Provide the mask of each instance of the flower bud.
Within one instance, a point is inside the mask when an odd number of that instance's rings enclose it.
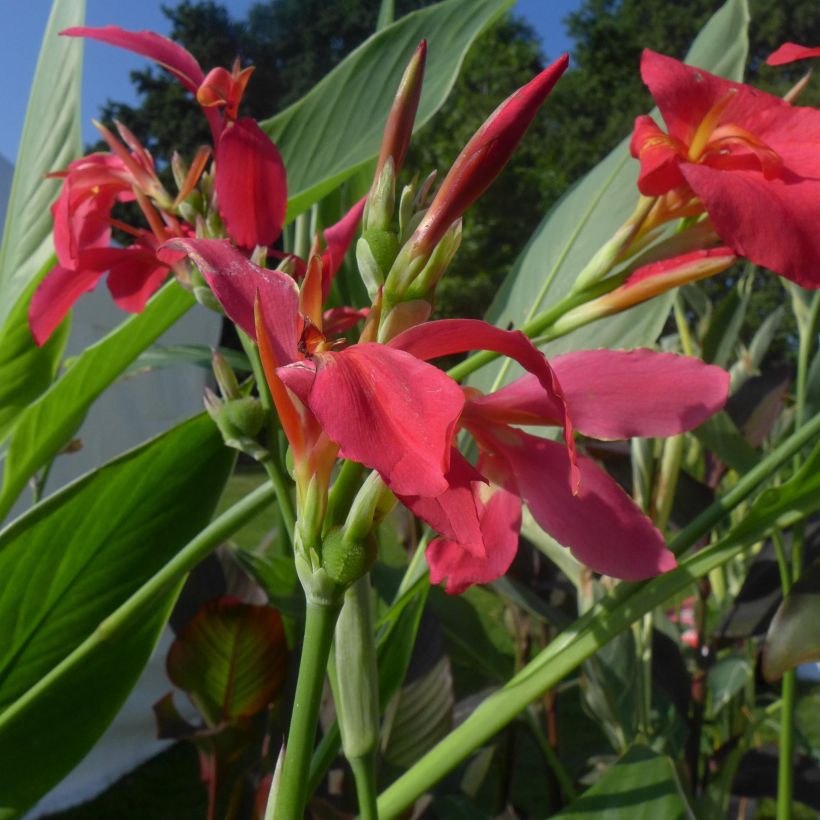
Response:
[[[265,411],[260,402],[251,396],[225,401],[216,396],[210,389],[206,388],[204,400],[205,408],[218,427],[226,445],[247,454],[259,462],[269,457],[269,452],[255,439],[261,431],[265,421]]]
[[[376,180],[368,198],[363,227],[365,233],[371,230],[378,231],[388,231],[391,226],[395,206],[396,190],[396,178],[392,156],[388,157],[380,174]]]
[[[534,118],[538,109],[569,64],[568,55],[564,55],[499,105],[470,140],[455,161],[443,182],[424,218],[411,239],[411,257],[430,253],[455,220],[481,195],[502,170]]]
[[[212,366],[215,378],[219,386],[222,397],[226,400],[232,400],[241,398],[241,393],[238,380],[233,370],[225,358],[218,350],[214,349],[212,352]]]

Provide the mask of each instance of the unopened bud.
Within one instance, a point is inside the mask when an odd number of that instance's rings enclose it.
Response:
[[[181,155],[176,151],[174,151],[171,160],[171,168],[175,183],[178,190],[182,188],[188,174],[188,167]]]
[[[395,207],[396,189],[396,177],[393,158],[388,157],[380,174],[376,180],[368,198],[364,223],[364,230],[365,234],[369,231],[388,231],[391,226]]]
[[[436,286],[446,272],[460,246],[462,238],[462,222],[460,218],[450,228],[436,247],[424,268],[408,289],[405,299],[418,298],[432,302]]]
[[[411,239],[412,256],[429,254],[452,224],[486,189],[502,170],[534,118],[538,109],[568,65],[568,56],[564,55],[504,101],[490,116],[470,140],[455,161],[430,206],[425,217]]]
[[[219,398],[210,389],[206,388],[204,400],[205,408],[218,427],[226,445],[247,454],[257,460],[263,460],[269,456],[268,452],[256,439],[264,424],[266,413],[260,402],[252,396],[226,401]]]
[[[214,349],[212,352],[212,368],[223,399],[228,400],[233,400],[241,398],[241,392],[238,380],[232,368],[225,358],[218,350]]]

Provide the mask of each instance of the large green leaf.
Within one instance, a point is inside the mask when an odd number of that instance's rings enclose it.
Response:
[[[43,347],[37,347],[32,338],[27,319],[29,299],[36,284],[32,283],[14,307],[0,333],[0,442],[4,439],[26,407],[49,388],[56,374],[59,362],[67,340],[70,325],[68,321],[62,323]],[[43,275],[51,266],[54,260],[51,256],[42,268]]]
[[[638,164],[628,156],[628,137],[559,200],[537,229],[497,295],[488,312],[488,320],[501,327],[519,326],[568,294],[577,276],[593,255],[613,234],[638,202],[637,179]],[[603,347],[626,348],[652,344],[661,331],[671,304],[671,293],[639,307],[584,327],[548,345],[545,350],[552,355],[568,350]],[[727,0],[697,37],[685,59],[689,63],[735,80],[742,78],[748,47],[746,32],[749,17],[746,0]],[[469,382],[486,391],[497,381],[507,382],[517,371],[497,362],[473,375]]]
[[[453,84],[468,49],[481,32],[512,4],[512,0],[448,0],[408,15],[372,36],[341,63],[302,99],[261,125],[277,144],[287,167],[289,192],[288,215],[291,219],[311,206],[377,154],[387,115],[406,63],[422,38],[428,39],[428,55],[423,91],[416,120],[416,127],[423,125],[443,103]]]
[[[695,816],[687,800],[672,760],[655,752],[647,746],[635,745],[598,780],[596,784],[565,810],[554,816],[566,820],[655,820],[660,817],[666,820],[694,820]]]
[[[172,282],[153,298],[143,313],[130,318],[101,340],[87,349],[49,390],[20,414],[13,432],[6,459],[0,498],[0,519],[6,516],[30,477],[53,458],[65,446],[81,424],[89,406],[107,387],[111,385],[125,368],[194,304],[194,297]]]
[[[0,533],[0,668],[0,818],[18,816],[54,785],[87,753],[124,701],[155,644],[176,590],[152,598],[124,630],[107,630],[105,619],[173,557],[209,520],[234,461],[208,417],[202,414],[81,478],[38,505]],[[82,663],[60,665],[70,653],[94,635],[97,639]]]
[[[0,255],[0,328],[52,252],[50,206],[56,198],[61,184],[59,180],[44,178],[47,173],[64,167],[81,153],[81,140],[79,103],[82,74],[82,42],[75,38],[60,38],[57,33],[68,27],[83,24],[85,0],[55,0],[48,23],[32,87],[9,199]]]

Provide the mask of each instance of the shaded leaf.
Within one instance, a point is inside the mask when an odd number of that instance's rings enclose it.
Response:
[[[721,411],[713,416],[693,431],[694,436],[723,463],[741,474],[748,472],[760,461],[761,455],[745,439],[727,412]]]
[[[750,297],[750,290],[741,281],[717,305],[701,345],[701,354],[704,361],[723,367],[727,366],[733,355],[746,314]]]
[[[801,664],[820,660],[820,560],[811,565],[794,585],[775,613],[764,642],[762,664],[763,675],[769,682],[779,679],[783,673]]]
[[[778,751],[774,749],[753,749],[746,752],[741,760],[731,787],[733,794],[751,797],[775,797],[777,793]],[[820,765],[818,761],[803,755],[796,755],[794,763],[794,798],[820,812]]]
[[[209,419],[203,413],[70,484],[30,510],[0,533],[0,671],[0,816],[16,817],[59,781],[85,755],[115,715],[139,675],[165,623],[180,584],[139,608],[127,624],[105,619],[173,557],[208,522],[234,461]]]
[[[600,778],[598,782],[565,810],[554,816],[563,820],[576,820],[580,818],[593,818],[597,820],[655,820],[660,817],[666,820],[696,820],[672,760],[655,752],[646,746],[636,744]]]
[[[448,0],[410,14],[372,36],[352,53],[300,100],[282,112],[260,124],[278,146],[288,171],[288,220],[292,219],[339,185],[359,167],[374,158],[378,152],[387,115],[405,66],[421,39],[428,38],[428,53],[424,86],[415,123],[417,129],[427,122],[443,103],[452,87],[467,51],[475,39],[512,4],[512,0]]]
[[[707,679],[707,687],[711,700],[712,714],[716,714],[726,705],[744,688],[751,678],[752,670],[750,663],[746,658],[731,656],[719,660],[708,670]]]
[[[167,658],[167,671],[173,683],[187,692],[209,725],[214,726],[256,714],[275,699],[284,681],[287,667],[287,647],[283,625],[279,613],[271,607],[247,604],[232,598],[221,597],[207,603],[174,641]]]

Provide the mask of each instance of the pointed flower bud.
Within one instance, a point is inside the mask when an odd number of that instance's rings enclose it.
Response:
[[[373,188],[377,185],[388,158],[393,158],[395,176],[401,171],[410,140],[420,97],[427,51],[427,41],[422,39],[405,70],[388,116],[380,152],[374,176]]]
[[[364,228],[365,232],[372,230],[386,231],[390,229],[395,208],[396,188],[396,177],[394,161],[392,157],[388,157],[379,175],[375,180],[368,199]]]
[[[214,349],[212,352],[212,364],[213,372],[223,398],[229,400],[238,399],[241,395],[240,387],[236,376],[232,368],[225,358],[218,350]]]
[[[466,145],[446,176],[425,217],[411,239],[411,257],[430,253],[451,225],[486,189],[502,170],[534,118],[540,106],[568,66],[569,57],[565,54],[503,102],[490,116]]]

